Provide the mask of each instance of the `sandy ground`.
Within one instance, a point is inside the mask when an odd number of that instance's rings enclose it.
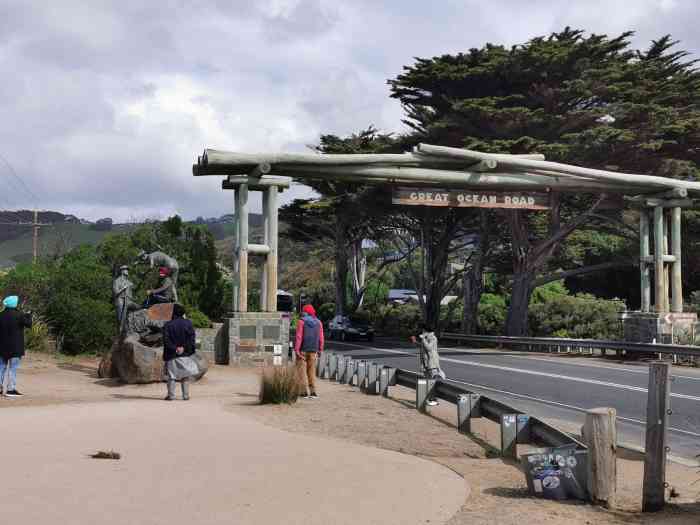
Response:
[[[214,366],[203,381],[192,386],[193,401],[187,403],[144,403],[163,396],[164,385],[120,385],[110,380],[100,380],[95,377],[96,361],[55,362],[52,358],[34,358],[25,363],[20,376],[20,387],[30,395],[22,399],[0,399],[0,422],[5,423],[8,415],[27,422],[14,438],[24,453],[14,455],[22,472],[29,472],[26,457],[32,457],[30,444],[44,448],[55,442],[72,441],[67,435],[43,441],[35,436],[59,431],[46,426],[45,420],[66,419],[75,423],[96,420],[105,428],[122,429],[124,439],[135,447],[124,460],[111,463],[122,465],[130,457],[152,460],[155,451],[171,460],[179,454],[171,449],[148,446],[132,436],[135,425],[159,444],[172,434],[188,439],[190,449],[209,451],[199,459],[216,456],[217,461],[186,466],[188,472],[199,472],[188,494],[220,487],[225,482],[220,465],[233,465],[246,456],[230,443],[236,429],[261,424],[298,435],[291,441],[286,433],[285,443],[321,438],[326,447],[302,468],[334,466],[335,473],[351,472],[343,463],[348,457],[365,454],[365,462],[360,462],[365,485],[353,487],[348,476],[333,478],[337,489],[349,483],[348,490],[323,495],[315,491],[307,515],[316,517],[329,500],[333,503],[327,508],[346,509],[358,522],[357,508],[390,509],[390,517],[414,504],[431,509],[429,518],[413,513],[411,520],[397,523],[500,524],[552,523],[566,521],[569,525],[635,523],[655,523],[685,525],[700,523],[700,506],[696,502],[700,492],[699,473],[693,469],[669,463],[666,477],[679,494],[662,514],[642,515],[640,511],[642,461],[618,459],[618,510],[608,511],[577,502],[550,502],[529,497],[523,475],[516,465],[497,458],[498,426],[485,420],[476,420],[474,438],[459,435],[454,428],[455,408],[444,402],[427,416],[419,414],[413,407],[414,392],[392,386],[390,399],[360,394],[355,388],[323,381],[319,384],[319,400],[303,400],[292,406],[257,406],[257,371]],[[462,498],[449,519],[443,514],[450,505],[434,495],[451,498],[434,487],[434,478],[454,487],[442,470],[410,473],[394,489],[404,495],[399,499],[388,498],[381,504],[360,494],[363,488],[372,487],[371,494],[396,483],[371,455],[379,449],[404,453],[390,458],[414,456],[444,466],[463,477],[459,489]],[[149,488],[160,483],[160,478],[177,479],[177,474],[163,462],[168,476],[155,476],[135,464],[124,478],[103,478],[93,470],[104,462],[89,459],[81,464],[82,479],[128,483],[126,478],[135,480],[134,493],[147,493],[154,514],[162,503]],[[116,498],[118,483],[95,495],[93,522],[105,522],[95,514],[104,507],[105,495]],[[120,448],[116,443],[78,442],[72,450],[83,454],[96,448]],[[19,501],[36,482],[35,478],[19,495],[0,494],[0,500]],[[186,423],[173,428],[164,413],[171,410]],[[243,507],[227,508],[227,512],[252,518]],[[38,421],[44,421],[44,431],[26,431]],[[60,470],[60,463],[54,474],[73,477],[74,470]],[[411,488],[425,489],[419,497],[411,495]],[[232,482],[237,487],[245,485],[245,476]],[[39,466],[48,461],[41,453],[36,456]],[[205,434],[192,429],[212,427]],[[340,523],[336,514],[326,523]],[[432,490],[431,505],[424,504]],[[236,521],[240,523],[262,523],[266,521]],[[223,473],[231,473],[236,468],[225,468]],[[355,449],[356,444],[372,448]],[[321,475],[314,470],[310,478]],[[178,517],[184,510],[177,506]],[[71,436],[83,435],[73,430]],[[74,427],[65,423],[64,430]]]

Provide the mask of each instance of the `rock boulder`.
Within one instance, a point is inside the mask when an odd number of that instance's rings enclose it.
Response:
[[[162,346],[152,347],[140,343],[138,335],[133,334],[115,342],[109,356],[102,357],[106,366],[100,365],[100,372],[113,373],[122,381],[129,384],[158,382],[163,381],[163,375],[164,363],[162,359],[163,350]],[[198,363],[202,372],[199,376],[195,377],[194,381],[200,379],[208,369],[209,363],[205,356],[198,352],[193,357]],[[108,358],[111,362],[107,367]],[[101,377],[115,377],[113,376],[99,376]]]

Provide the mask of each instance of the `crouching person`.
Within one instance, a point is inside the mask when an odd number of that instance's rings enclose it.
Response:
[[[417,336],[411,336],[411,341],[418,346],[419,370],[426,379],[436,380],[439,379],[445,379],[445,374],[440,366],[440,359],[438,351],[438,340],[432,327],[426,324],[422,324]],[[426,403],[430,406],[438,405],[438,400],[434,397],[430,397]]]
[[[181,381],[182,394],[183,400],[189,400],[189,381],[200,372],[196,361],[191,357],[195,352],[195,331],[191,321],[184,318],[185,308],[179,304],[174,304],[172,320],[165,324],[163,331],[164,350],[163,357],[165,364],[165,374],[167,382],[167,395],[164,400],[170,401],[175,399],[176,382]]]

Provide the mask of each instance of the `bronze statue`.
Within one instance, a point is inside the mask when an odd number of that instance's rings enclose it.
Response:
[[[119,275],[113,280],[113,299],[117,317],[117,326],[120,334],[123,332],[128,312],[140,309],[142,307],[133,300],[133,290],[134,284],[128,279],[128,266],[124,265],[119,268]]]
[[[156,267],[168,269],[168,276],[172,282],[172,302],[178,302],[177,287],[177,282],[179,270],[179,266],[177,260],[161,251],[156,251],[149,253],[142,251],[139,254],[139,259],[143,262],[148,262],[152,268]]]

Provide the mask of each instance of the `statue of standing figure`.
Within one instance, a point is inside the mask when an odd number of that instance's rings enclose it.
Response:
[[[113,299],[117,317],[117,325],[119,333],[123,333],[128,312],[141,309],[141,305],[137,304],[133,299],[133,290],[134,284],[128,279],[128,266],[122,265],[119,269],[119,273],[113,282]]]
[[[172,298],[172,302],[178,302],[177,287],[177,282],[179,270],[179,266],[177,260],[161,251],[156,251],[149,253],[142,251],[139,254],[139,259],[143,262],[148,262],[152,268],[159,267],[159,273],[161,277],[168,277],[172,282],[171,290]],[[163,268],[167,269],[167,272],[161,272]]]

